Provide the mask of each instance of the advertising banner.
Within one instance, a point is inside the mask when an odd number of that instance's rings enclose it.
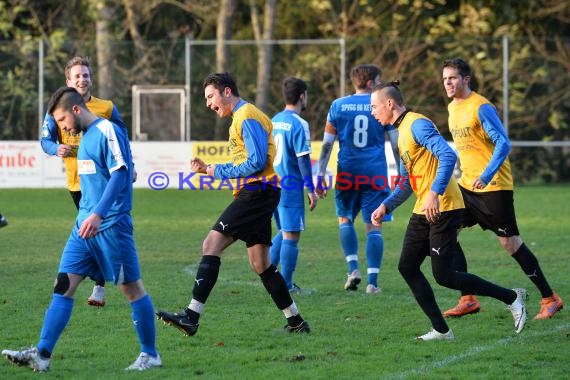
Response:
[[[228,141],[196,141],[191,143],[187,142],[131,142],[131,148],[138,177],[134,185],[137,188],[192,190],[215,189],[228,190],[232,189],[227,181],[214,180],[204,175],[191,172],[190,162],[193,157],[199,157],[208,164],[226,163],[231,161]],[[0,141],[0,188],[66,188],[65,169],[61,158],[47,155],[43,152],[39,143],[35,141]],[[336,172],[338,149],[338,143],[335,143],[326,172],[326,179],[328,186],[333,186]],[[315,181],[318,170],[318,161],[321,151],[322,142],[312,142],[312,150],[311,159]],[[386,145],[389,170],[389,176],[396,175],[396,166],[389,143]]]

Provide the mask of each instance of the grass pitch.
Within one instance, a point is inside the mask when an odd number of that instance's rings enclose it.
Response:
[[[50,371],[40,376],[45,379],[201,378],[208,379],[424,379],[565,378],[570,370],[570,312],[565,309],[549,321],[532,321],[539,308],[540,295],[515,262],[504,253],[492,233],[473,228],[462,232],[460,236],[472,272],[508,287],[526,287],[529,293],[529,321],[520,336],[515,334],[511,315],[499,301],[481,296],[483,310],[478,314],[448,321],[457,338],[451,342],[417,342],[413,338],[430,330],[430,324],[415,302],[407,286],[396,269],[403,235],[411,210],[411,199],[395,212],[395,221],[384,225],[385,252],[380,277],[382,293],[371,296],[364,293],[365,284],[356,292],[343,291],[346,267],[338,242],[338,230],[332,196],[319,202],[315,211],[307,215],[307,229],[301,237],[299,261],[294,279],[306,292],[294,296],[302,315],[311,323],[312,333],[308,335],[283,334],[284,316],[275,307],[255,274],[250,270],[244,244],[238,241],[224,253],[218,282],[207,303],[198,334],[189,338],[157,321],[157,345],[165,367],[143,373],[128,373],[122,370],[135,360],[140,350],[132,326],[128,303],[114,286],[107,284],[107,307],[96,309],[85,304],[93,283],[85,281],[77,293],[73,315],[54,352]],[[13,349],[37,344],[44,312],[50,301],[60,255],[74,221],[75,209],[66,190],[17,190],[0,191],[0,209],[7,217],[10,225],[0,230],[0,315],[3,325],[0,331],[0,347]],[[133,217],[144,282],[157,308],[175,311],[189,304],[196,266],[200,259],[202,241],[220,212],[232,199],[227,191],[164,191],[136,190]],[[514,191],[519,228],[526,243],[536,254],[552,286],[566,302],[570,311],[569,253],[570,241],[570,210],[568,186],[522,187]],[[455,305],[459,293],[439,286],[432,280],[430,263],[426,260],[422,270],[431,281],[442,310]],[[0,379],[33,378],[39,375],[2,361],[0,365]],[[364,228],[360,219],[356,224],[360,240],[360,266],[365,273]]]

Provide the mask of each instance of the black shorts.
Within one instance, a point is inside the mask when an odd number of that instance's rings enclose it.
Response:
[[[82,194],[81,191],[69,191],[70,194],[77,209],[79,210],[79,205]]]
[[[214,230],[226,235],[232,236],[236,240],[240,240],[245,241],[247,248],[257,244],[271,245],[272,234],[271,233],[271,221],[274,211],[279,203],[281,189],[266,184],[263,186],[256,186],[256,183],[250,183],[248,186],[243,188],[234,199],[232,203],[224,210],[212,228]]]
[[[456,252],[457,246],[457,234],[461,224],[462,210],[454,210],[450,211],[442,212],[436,223],[430,223],[424,215],[416,214],[412,214],[404,237],[402,252],[400,260],[409,263],[414,262],[419,266],[424,259],[429,256],[435,256],[448,258],[451,260]]]
[[[519,235],[515,214],[513,192],[512,190],[503,190],[488,192],[476,193],[459,186],[465,203],[465,207],[462,224],[463,227],[470,227],[479,224],[483,230],[492,230],[498,237],[507,237]]]

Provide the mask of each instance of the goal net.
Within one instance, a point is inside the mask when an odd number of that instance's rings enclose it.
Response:
[[[133,114],[132,133],[132,141],[185,141],[185,122],[187,94],[185,86],[139,85],[132,85],[132,110]]]

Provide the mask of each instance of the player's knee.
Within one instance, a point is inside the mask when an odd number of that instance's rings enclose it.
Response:
[[[519,249],[522,244],[522,239],[518,236],[512,236],[508,237],[499,237],[499,241],[504,250],[511,255],[512,255]]]
[[[63,295],[64,294],[69,290],[70,284],[69,276],[65,273],[58,273],[54,287],[54,293],[57,294]]]
[[[433,273],[435,281],[440,285],[448,288],[457,289],[457,287],[455,283],[456,282],[454,278],[454,272],[452,271],[434,271]]]
[[[400,262],[398,266],[398,270],[404,279],[411,277],[413,273],[419,271],[419,268],[413,267],[410,265],[404,262]]]

